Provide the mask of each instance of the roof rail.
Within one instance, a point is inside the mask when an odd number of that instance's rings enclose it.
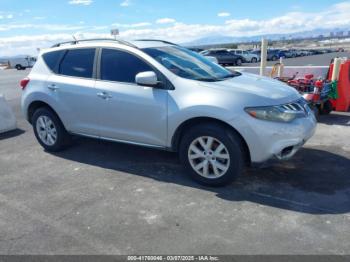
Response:
[[[103,41],[111,41],[116,42],[120,44],[126,45],[132,47],[136,48],[138,47],[129,42],[124,40],[108,38],[97,38],[95,39],[89,39],[75,40],[63,42],[58,43],[52,46],[51,48],[58,47],[68,44],[75,45],[82,42],[86,42]]]
[[[168,41],[156,39],[138,39],[134,41],[151,41],[160,42],[171,45],[178,46],[179,46],[179,45]]]

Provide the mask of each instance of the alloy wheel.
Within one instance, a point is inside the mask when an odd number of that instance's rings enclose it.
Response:
[[[202,136],[195,139],[190,145],[188,151],[188,158],[191,165],[193,169],[198,174],[206,178],[212,179],[216,179],[225,175],[230,166],[230,156],[228,150],[224,144],[216,138],[209,136]]]
[[[55,126],[53,121],[47,116],[39,116],[36,122],[36,130],[38,135],[40,139],[45,145],[50,146],[54,145],[56,143],[57,139],[57,130]]]

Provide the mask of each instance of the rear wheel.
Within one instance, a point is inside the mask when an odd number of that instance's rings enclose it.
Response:
[[[51,152],[55,152],[59,151],[63,149],[68,145],[70,140],[70,136],[65,129],[59,118],[52,111],[47,108],[40,108],[33,113],[32,121],[33,129],[36,137],[38,141],[44,149]]]
[[[17,65],[14,67],[18,70],[23,70],[23,67],[22,66],[18,64],[19,65]]]
[[[243,65],[242,64],[242,61],[239,57],[236,61],[236,65],[239,66]]]
[[[203,124],[193,128],[182,137],[179,153],[181,162],[182,162],[185,168],[193,179],[202,184],[212,186],[221,186],[229,184],[237,178],[242,173],[243,165],[243,152],[240,138],[234,133],[218,125]]]
[[[277,61],[278,59],[278,57],[276,56],[272,56],[271,60],[273,61]]]
[[[251,60],[251,63],[257,63],[257,58],[253,57]]]

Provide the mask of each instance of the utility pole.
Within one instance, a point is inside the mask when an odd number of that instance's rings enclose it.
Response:
[[[267,39],[262,38],[261,45],[261,59],[260,72],[260,76],[264,76],[265,74],[266,67],[267,61],[267,49],[268,43]]]

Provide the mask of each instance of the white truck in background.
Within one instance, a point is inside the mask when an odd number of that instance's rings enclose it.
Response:
[[[34,65],[36,61],[36,58],[34,57],[29,56],[25,56],[21,57],[7,58],[7,63],[9,68],[15,68],[18,70],[24,70],[27,68],[32,68]]]
[[[260,57],[256,54],[254,54],[250,52],[240,49],[231,49],[227,50],[234,53],[234,54],[242,56],[244,58],[245,62],[250,63],[256,63],[260,61]]]

